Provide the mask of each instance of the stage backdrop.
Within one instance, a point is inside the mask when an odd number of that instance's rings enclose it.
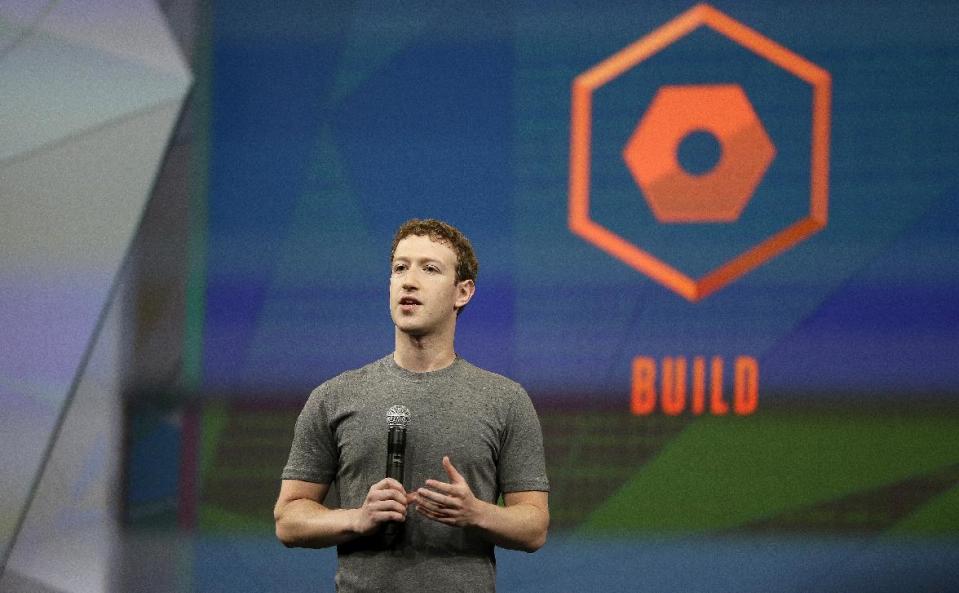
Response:
[[[389,249],[393,230],[412,216],[450,220],[470,236],[481,260],[476,298],[458,321],[457,352],[470,361],[523,383],[543,421],[551,481],[552,541],[534,558],[501,555],[501,584],[508,590],[955,590],[959,585],[959,221],[959,11],[948,2],[728,2],[712,6],[673,2],[291,3],[223,2],[213,9],[209,185],[202,261],[206,300],[191,330],[202,342],[200,389],[206,401],[183,430],[197,453],[180,461],[199,475],[194,493],[178,499],[180,517],[224,538],[200,550],[196,579],[231,578],[242,588],[253,566],[294,588],[289,571],[332,556],[272,550],[267,558],[221,543],[246,530],[269,535],[270,509],[298,408],[318,383],[390,352],[393,335],[387,305]],[[218,554],[241,558],[248,570],[223,575]],[[131,497],[149,489],[132,483]]]

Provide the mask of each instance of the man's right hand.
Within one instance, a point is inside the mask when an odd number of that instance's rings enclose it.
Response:
[[[372,485],[362,506],[356,510],[354,531],[360,535],[372,535],[382,523],[393,521],[405,522],[408,502],[407,494],[402,484],[392,478],[386,478]]]

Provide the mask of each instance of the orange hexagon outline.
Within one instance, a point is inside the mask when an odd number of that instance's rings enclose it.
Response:
[[[828,180],[831,86],[830,73],[707,4],[698,4],[575,78],[572,84],[569,221],[570,230],[592,244],[693,302],[701,300],[824,228],[828,218]],[[757,55],[813,86],[812,119],[810,212],[808,216],[792,224],[697,280],[692,278],[590,219],[589,212],[592,92],[693,31],[706,25]]]

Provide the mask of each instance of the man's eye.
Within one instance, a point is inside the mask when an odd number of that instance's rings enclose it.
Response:
[[[438,268],[434,266],[426,266],[425,270],[430,273],[435,273],[439,272]]]
[[[393,268],[393,272],[396,273],[401,272],[405,270],[405,266],[403,265],[395,265]]]

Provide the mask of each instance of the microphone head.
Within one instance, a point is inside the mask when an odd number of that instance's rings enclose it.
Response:
[[[409,409],[407,407],[400,405],[395,405],[390,407],[387,413],[387,419],[390,427],[398,427],[404,429],[407,427],[411,417]]]

